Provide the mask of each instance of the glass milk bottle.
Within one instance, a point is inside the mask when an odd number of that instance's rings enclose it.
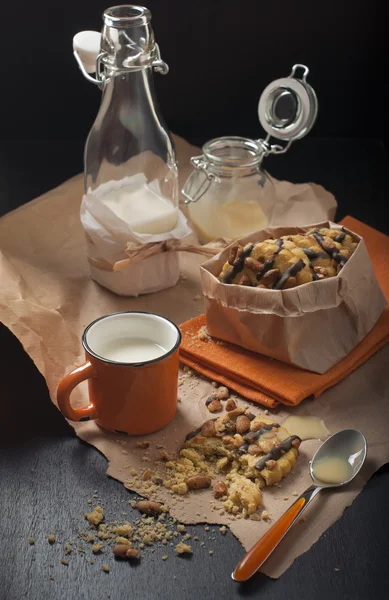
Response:
[[[194,168],[187,180],[182,191],[193,227],[201,244],[220,238],[236,239],[269,226],[278,201],[275,186],[272,179],[263,168],[263,159],[270,154],[278,154],[286,152],[292,142],[306,135],[313,125],[317,115],[317,101],[315,93],[306,80],[309,70],[303,65],[295,65],[289,77],[274,81],[266,88],[261,96],[258,107],[259,120],[267,135],[266,139],[252,139],[235,136],[220,137],[209,141],[202,147],[202,155],[192,157],[191,162]],[[297,70],[303,70],[302,79],[296,77]],[[271,138],[276,138],[277,144],[271,144]]]
[[[92,279],[120,295],[137,295],[175,285],[179,276],[177,252],[163,252],[165,241],[179,239],[189,232],[185,219],[178,209],[178,175],[174,145],[157,106],[153,82],[153,70],[166,74],[169,68],[161,59],[150,22],[151,14],[146,7],[123,5],[107,9],[103,15],[104,24],[101,35],[96,32],[80,32],[73,40],[75,56],[84,75],[102,89],[102,98],[99,112],[87,139],[84,158],[85,178],[85,194],[81,208],[81,220],[86,233],[88,256]],[[139,260],[129,259],[128,250],[150,249],[153,244],[151,256]],[[96,78],[90,76],[90,72],[96,72]]]

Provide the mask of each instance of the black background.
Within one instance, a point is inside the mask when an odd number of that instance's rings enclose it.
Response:
[[[162,57],[171,67],[168,76],[156,76],[156,87],[163,114],[173,132],[197,144],[217,135],[239,135],[257,137],[263,135],[257,119],[257,102],[264,87],[274,79],[288,75],[294,63],[306,63],[311,71],[309,80],[317,92],[320,105],[319,118],[311,135],[319,137],[345,137],[385,139],[388,44],[386,40],[385,0],[291,1],[282,0],[267,2],[253,0],[234,2],[230,0],[148,0],[147,5],[152,11],[155,34],[160,46]],[[52,2],[48,0],[39,3],[23,1],[3,3],[1,8],[2,88],[0,99],[0,140],[83,140],[92,124],[100,101],[100,91],[84,79],[76,64],[72,52],[72,35],[83,29],[102,29],[101,13],[109,6],[108,0]]]

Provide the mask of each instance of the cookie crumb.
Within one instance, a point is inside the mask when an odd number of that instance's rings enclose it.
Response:
[[[264,412],[265,415],[269,415],[269,411],[267,408]]]
[[[289,500],[289,497],[288,496],[284,496],[283,499],[285,501]]]
[[[340,568],[334,568],[334,571],[339,572],[340,570]]]
[[[194,296],[193,299],[195,301],[201,300],[201,298],[202,296],[198,294],[199,295]]]
[[[30,537],[28,540],[28,541],[30,545],[34,545],[35,544],[35,540],[34,537]]]
[[[70,542],[67,542],[65,545],[64,552],[65,550],[65,554],[70,554],[72,551],[72,546]]]
[[[187,545],[181,542],[177,544],[175,548],[175,551],[177,555],[187,554],[191,554],[193,553],[192,548],[190,545]]]
[[[264,510],[263,512],[262,510],[261,518],[264,520],[268,520],[270,517],[270,515],[268,511]]]
[[[48,537],[48,541],[50,544],[54,544],[56,541],[56,536],[54,535],[49,535]]]
[[[204,324],[199,330],[197,336],[200,341],[208,342],[211,338],[206,326]]]
[[[66,565],[64,566],[68,566],[69,565],[69,561],[68,561],[64,559],[62,559],[61,562],[61,564]]]
[[[140,441],[136,443],[136,446],[137,448],[146,449],[150,447],[150,442],[148,441]]]
[[[104,564],[103,563],[101,567],[102,569],[105,573],[109,573],[110,571],[110,569],[108,565]]]
[[[164,555],[161,557],[163,561],[166,561],[168,559],[168,555]]]
[[[293,496],[297,497],[298,496],[298,492],[297,491],[293,491],[292,493],[292,497]]]
[[[95,554],[99,553],[104,546],[105,545],[101,542],[94,545],[92,545],[91,549],[94,554]]]
[[[224,526],[223,526],[219,528],[220,533],[223,535],[225,535],[227,531],[227,528]]]
[[[85,513],[85,517],[91,525],[98,525],[103,521],[104,517],[104,515],[102,507],[98,506],[96,506],[94,510],[89,513]]]

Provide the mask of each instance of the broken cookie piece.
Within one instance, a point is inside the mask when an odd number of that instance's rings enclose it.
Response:
[[[196,452],[196,464],[208,464],[213,471],[227,473],[226,481],[215,482],[214,495],[217,499],[227,495],[224,507],[227,511],[249,517],[261,504],[261,489],[279,482],[295,465],[301,440],[296,436],[290,436],[287,430],[267,417],[247,415],[244,409],[238,407],[219,417],[212,423],[213,435],[204,435],[209,429],[200,428],[185,441],[185,448]]]

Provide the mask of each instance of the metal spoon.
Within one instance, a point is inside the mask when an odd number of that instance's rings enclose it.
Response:
[[[310,473],[313,483],[292,505],[255,545],[248,552],[240,562],[232,574],[232,579],[237,582],[243,582],[249,579],[263,564],[319,491],[325,488],[338,487],[345,485],[352,481],[360,470],[365,460],[367,452],[367,441],[360,431],[352,429],[347,429],[338,432],[327,439],[316,452],[310,463]],[[346,477],[343,481],[339,479],[340,468],[336,474],[336,465],[342,467]],[[323,480],[318,478],[319,473]]]

